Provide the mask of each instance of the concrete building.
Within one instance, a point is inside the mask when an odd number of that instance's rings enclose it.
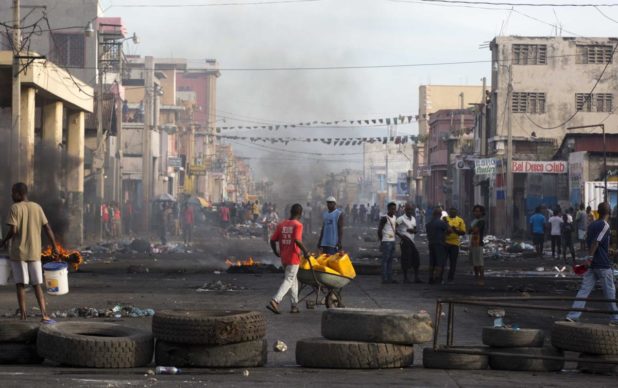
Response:
[[[488,142],[487,155],[504,161],[496,176],[491,180],[490,205],[495,208],[494,216],[513,221],[513,229],[527,230],[526,219],[540,203],[550,206],[569,204],[568,177],[565,158],[559,168],[553,168],[552,161],[567,132],[567,127],[604,123],[608,132],[618,133],[618,117],[615,113],[615,92],[618,88],[617,65],[613,55],[618,38],[530,37],[506,36],[495,38],[490,45],[492,56],[491,102],[487,112],[489,124],[486,135]],[[504,230],[496,229],[496,233],[505,233],[511,225],[496,222],[496,227],[505,226]],[[506,163],[511,157],[513,161],[510,175]],[[599,133],[600,129],[590,128],[587,133]],[[512,137],[512,148],[508,147],[509,132]]]
[[[419,88],[419,112],[418,116],[419,136],[419,140],[414,147],[414,161],[413,174],[415,183],[412,189],[416,196],[416,203],[427,203],[427,194],[423,182],[427,183],[430,172],[428,165],[429,156],[425,141],[429,135],[430,123],[431,114],[443,109],[466,109],[470,107],[470,104],[477,104],[484,100],[484,93],[482,85],[421,85]]]
[[[398,143],[394,141],[386,144],[378,143],[363,143],[363,177],[362,188],[359,199],[363,203],[376,203],[382,207],[389,201],[396,201],[401,202],[412,201],[413,197],[410,190],[410,178],[412,174],[414,149],[413,143]],[[397,136],[393,136],[393,140],[397,140]]]
[[[428,151],[428,165],[430,173],[426,190],[426,199],[428,206],[441,205],[447,208],[456,207],[462,215],[467,216],[471,210],[473,198],[472,185],[472,171],[469,163],[473,153],[473,131],[475,120],[474,113],[469,109],[444,109],[433,113],[429,121],[429,135],[425,143]]]
[[[85,114],[93,112],[93,89],[75,77],[69,84],[66,79],[71,79],[66,71],[52,63],[38,60],[28,64],[23,59],[20,65],[27,69],[21,76],[20,121],[18,131],[13,131],[11,111],[12,102],[10,93],[0,93],[0,147],[7,166],[0,175],[0,186],[5,193],[9,193],[13,181],[20,180],[31,186],[32,198],[42,204],[61,241],[73,246],[81,244],[83,239],[84,187],[84,168]],[[13,51],[0,51],[0,90],[11,91],[13,80]],[[21,54],[36,57],[38,53],[30,52]],[[5,208],[10,204],[4,202]]]

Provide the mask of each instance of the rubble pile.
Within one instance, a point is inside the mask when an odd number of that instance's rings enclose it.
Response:
[[[232,226],[226,230],[227,237],[231,238],[246,239],[250,239],[263,238],[264,234],[263,227],[259,224],[252,223],[248,224],[237,224]]]
[[[237,291],[246,290],[247,288],[243,286],[239,286],[231,283],[223,282],[219,280],[217,281],[204,283],[201,287],[196,290],[198,292],[221,291]]]
[[[118,304],[113,307],[103,308],[98,308],[85,306],[81,307],[75,307],[65,310],[56,310],[50,314],[50,318],[121,318],[125,317],[134,318],[153,316],[155,313],[154,309],[150,308],[141,308],[130,305],[126,305]],[[11,318],[19,315],[19,311],[12,313],[6,313],[2,316],[6,318]],[[29,316],[37,316],[41,314],[35,314]]]

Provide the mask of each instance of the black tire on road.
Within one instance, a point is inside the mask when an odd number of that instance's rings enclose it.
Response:
[[[324,312],[322,316],[321,333],[323,337],[334,340],[356,341],[410,345],[428,342],[433,339],[433,326],[430,316],[425,313],[418,313],[402,310],[374,309],[332,309]]]
[[[0,323],[0,343],[10,342],[17,343],[36,343],[37,336],[40,324],[39,323],[13,320],[2,320]]]
[[[400,368],[410,366],[414,360],[414,350],[413,346],[379,343],[347,341],[335,341],[322,338],[312,338],[298,341],[296,345],[296,362],[303,367],[315,368],[344,369],[367,369]]]
[[[618,364],[606,364],[587,362],[585,360],[602,360],[618,362],[618,355],[597,355],[581,353],[579,358],[583,360],[578,362],[577,368],[583,372],[597,374],[614,375],[618,375]]]
[[[39,331],[37,343],[39,354],[47,359],[66,365],[97,368],[128,368],[144,366],[152,361],[154,346],[152,335],[147,332],[111,323],[95,322],[62,322],[54,324],[42,326]]]
[[[542,330],[536,329],[522,329],[514,330],[510,328],[484,327],[482,331],[482,341],[484,345],[495,347],[513,348],[514,347],[542,347],[543,345],[545,336]]]
[[[564,360],[549,360],[530,358],[490,355],[489,358],[489,364],[492,369],[500,370],[519,371],[549,372],[562,370],[564,366]],[[490,348],[491,352],[509,353],[516,355],[528,355],[532,356],[537,355],[560,357],[564,356],[563,352],[549,347],[543,348],[533,347],[531,348]]]
[[[0,343],[0,364],[42,364],[43,358],[38,355],[36,344],[32,343],[27,344],[25,343]]]
[[[435,351],[433,348],[429,347],[423,349],[423,367],[433,369],[447,369],[470,370],[480,370],[488,368],[488,355],[479,355],[463,354],[450,352],[445,348]],[[460,346],[448,348],[454,350],[486,351],[489,348],[483,347],[467,347]]]
[[[252,341],[232,344],[214,346],[200,345],[178,344],[170,343],[162,341],[157,341],[155,349],[155,363],[158,365],[172,365],[178,367],[230,368],[237,367],[259,367],[265,365],[267,361],[267,342],[264,338]]]
[[[559,349],[591,354],[607,355],[618,354],[618,327],[598,324],[589,324],[566,322],[555,322],[552,330],[551,339],[552,345]]]
[[[266,333],[266,324],[264,316],[260,312],[248,311],[202,310],[162,310],[155,313],[152,323],[152,330],[155,338],[168,342],[177,343],[211,345],[220,345],[251,341],[263,338]]]

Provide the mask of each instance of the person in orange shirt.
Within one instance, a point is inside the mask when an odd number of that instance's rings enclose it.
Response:
[[[285,271],[284,276],[284,280],[277,293],[272,299],[266,307],[276,314],[280,314],[279,305],[287,293],[290,292],[291,304],[291,313],[298,313],[300,312],[297,306],[298,300],[298,286],[297,275],[301,259],[300,254],[301,250],[306,257],[308,253],[302,242],[302,238],[303,226],[299,220],[301,219],[303,210],[301,204],[295,204],[291,207],[290,214],[290,218],[278,224],[276,229],[270,240],[271,247],[275,255],[280,258]],[[279,252],[277,249],[277,242],[279,245]]]

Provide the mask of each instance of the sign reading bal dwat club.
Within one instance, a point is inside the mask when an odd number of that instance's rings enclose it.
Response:
[[[568,172],[567,163],[566,161],[512,161],[512,169],[513,173],[527,173],[534,174],[532,173],[543,174],[562,174]]]

